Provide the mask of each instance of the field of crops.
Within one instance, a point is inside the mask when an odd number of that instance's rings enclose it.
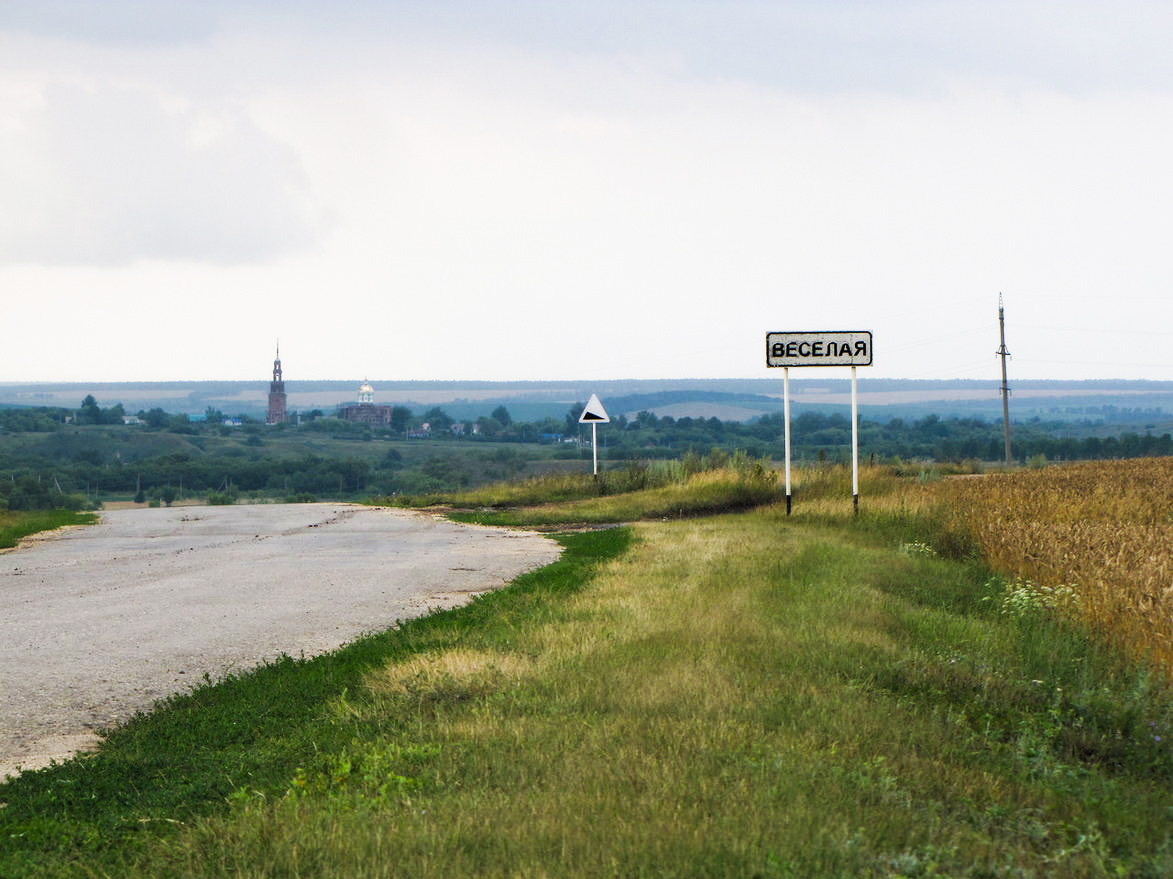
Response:
[[[947,479],[925,487],[941,502],[952,527],[963,529],[976,541],[985,560],[994,568],[1019,580],[1013,586],[1024,599],[1053,604],[1124,648],[1173,674],[1173,457],[1078,463],[971,478]]]

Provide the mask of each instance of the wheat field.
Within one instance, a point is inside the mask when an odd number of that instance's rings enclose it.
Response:
[[[976,541],[985,560],[996,570],[1047,588],[1069,586],[1077,598],[1068,611],[1101,634],[1173,675],[1173,458],[1141,459],[1074,463],[972,478],[948,479],[925,487],[954,526],[967,532]]]

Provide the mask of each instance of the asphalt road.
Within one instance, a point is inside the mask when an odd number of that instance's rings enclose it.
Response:
[[[19,548],[0,554],[0,775],[41,766],[97,743],[100,730],[127,718],[165,696],[191,688],[209,674],[214,679],[276,657],[319,654],[437,606],[450,607],[558,558],[558,544],[537,534],[459,525],[421,513],[343,504],[296,504],[118,510],[104,513],[99,525],[68,529],[25,542]]]

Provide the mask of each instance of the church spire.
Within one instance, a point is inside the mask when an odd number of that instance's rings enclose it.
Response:
[[[287,418],[286,401],[286,394],[283,380],[278,340],[275,359],[273,366],[273,376],[269,391],[267,421],[268,424],[275,424],[284,422]]]

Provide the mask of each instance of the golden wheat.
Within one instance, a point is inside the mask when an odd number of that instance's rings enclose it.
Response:
[[[1144,655],[1173,675],[1173,458],[1088,462],[941,482],[928,487],[953,525],[973,535],[986,561],[996,570],[1046,586],[1071,585],[1079,596],[1079,613],[1086,624],[1138,655]]]

